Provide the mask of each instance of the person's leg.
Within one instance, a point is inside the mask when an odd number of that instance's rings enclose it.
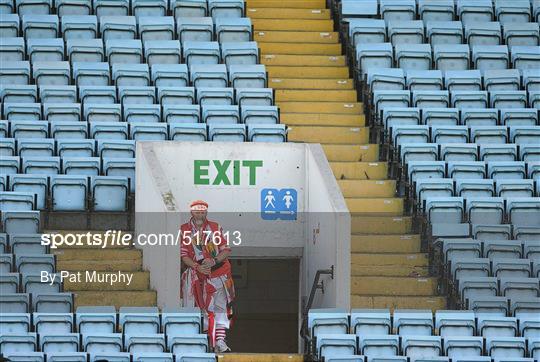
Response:
[[[230,324],[227,313],[227,301],[226,292],[224,287],[223,287],[216,290],[216,292],[214,296],[213,305],[215,313],[215,322],[216,326],[215,331],[215,346],[216,352],[226,352],[231,350],[226,343],[226,335],[229,328]]]

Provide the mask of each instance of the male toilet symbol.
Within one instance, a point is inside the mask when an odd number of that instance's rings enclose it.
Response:
[[[266,202],[265,209],[269,209],[267,208],[271,205],[272,208],[276,208],[275,207],[274,203],[275,197],[273,194],[272,190],[268,190],[268,191],[265,197]]]
[[[282,189],[266,188],[261,190],[261,217],[265,220],[296,220],[297,210],[297,190],[290,188]]]

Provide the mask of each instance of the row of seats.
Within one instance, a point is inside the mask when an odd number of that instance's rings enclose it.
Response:
[[[467,24],[497,20],[504,24],[511,23],[525,23],[535,21],[540,21],[540,2],[536,0],[477,0],[473,1],[467,0],[365,0],[361,1],[353,0],[341,0],[341,18],[367,17],[382,18],[387,22],[398,20],[411,20],[420,19],[424,21],[452,21],[458,19]]]
[[[360,74],[364,74],[371,68],[401,68],[405,70],[425,70],[436,69],[444,71],[453,70],[463,70],[474,69],[478,70],[529,69],[540,69],[540,46],[534,46],[481,45],[471,46],[467,44],[416,44],[412,48],[410,44],[400,43],[394,46],[390,43],[359,43],[356,47],[356,58],[357,68]]]
[[[428,42],[433,45],[440,44],[498,45],[505,44],[509,46],[521,45],[526,46],[539,46],[540,36],[539,24],[534,22],[505,23],[495,22],[479,22],[463,23],[459,21],[430,21],[424,22],[420,20],[392,21],[387,23],[383,20],[371,19],[354,19],[347,19],[349,43],[354,46],[359,44],[372,43],[380,43],[391,42],[394,46],[401,43],[418,44]]]
[[[140,40],[110,40],[106,42],[104,48],[102,39],[82,40],[76,39],[68,41],[65,48],[62,39],[42,39],[28,40],[25,45],[23,38],[3,38],[0,48],[0,61],[23,61],[27,58],[33,62],[51,62],[68,60],[72,63],[81,62],[103,62],[107,59],[110,64],[133,63],[146,63],[150,66],[155,64],[202,63],[213,64],[224,63],[228,65],[235,64],[258,64],[259,50],[256,42],[231,42],[221,43],[209,41],[185,41],[182,45],[176,40],[165,40],[147,41],[143,44]]]
[[[0,138],[0,155],[5,156],[13,156],[18,155],[22,157],[31,156],[48,156],[71,157],[90,157],[113,158],[119,157],[124,158],[135,158],[135,140],[105,140],[83,139],[46,139],[25,138],[21,139],[7,138]],[[0,189],[4,184],[6,175],[0,175]]]
[[[441,238],[436,241],[441,245],[441,250],[444,260],[455,260],[457,261],[476,258],[481,258],[494,259],[498,258],[509,259],[519,259],[523,258],[538,261],[540,254],[540,239],[524,240],[477,240],[469,238]]]
[[[42,352],[15,352],[4,354],[4,357],[13,362],[70,362],[99,362],[103,361],[114,362],[206,362],[216,362],[216,355],[212,353],[181,353],[177,354],[156,352],[138,353],[121,352],[99,353],[73,352],[50,352],[46,353]]]
[[[54,122],[50,124],[50,131],[48,122],[23,121],[12,121],[9,135],[14,138],[40,138],[71,139],[83,140],[82,145],[86,143],[88,138],[98,140],[158,140],[194,141],[285,142],[287,138],[287,130],[284,124],[254,124],[248,125],[231,122],[210,124],[200,123],[189,123],[185,121],[175,122],[169,124],[161,122],[79,122]],[[11,170],[20,169],[18,159],[7,158],[1,161],[1,168],[6,168]],[[51,141],[44,141],[42,146],[40,140],[34,143],[46,153]],[[0,133],[7,134],[7,127],[3,128],[5,124],[0,123]],[[233,115],[228,120],[237,118]]]
[[[25,291],[27,287],[26,283],[31,282],[25,279],[23,284],[21,281],[21,276],[32,275],[38,275],[42,272],[55,273],[55,256],[50,254],[44,254],[40,255],[36,254],[22,255],[4,254],[0,254],[0,291],[3,293],[15,293],[19,292],[22,286]]]
[[[90,209],[94,211],[127,211],[129,194],[134,191],[134,187],[129,185],[131,178],[126,176],[97,176],[87,177],[79,174],[89,173],[89,168],[82,168],[89,165],[87,160],[85,165],[80,164],[69,170],[65,170],[70,174],[53,176],[29,174],[16,174],[8,176],[10,191],[0,191],[0,211],[17,210],[40,210],[49,209],[53,211],[84,211]],[[8,175],[2,175],[3,179]]]
[[[146,123],[162,122],[167,123],[205,123],[209,124],[242,123],[250,125],[263,124],[275,124],[279,122],[279,111],[277,106],[260,106],[246,105],[241,107],[231,104],[233,94],[232,89],[199,89],[197,95],[202,105],[189,103],[196,97],[192,89],[175,89],[170,92],[163,91],[160,98],[166,98],[164,105],[149,103],[155,99],[151,89],[140,89],[124,89],[124,105],[111,103],[107,104],[99,103],[85,104],[81,113],[81,103],[43,103],[43,108],[40,103],[3,103],[4,118],[8,120],[2,122],[5,127],[9,122],[12,132],[15,125],[38,121],[46,125],[47,121],[52,123],[63,122],[96,122],[131,123],[135,122]]]
[[[486,258],[449,259],[450,272],[453,279],[459,279],[470,276],[491,277],[495,277],[502,278],[507,277],[540,278],[540,261],[527,259],[518,259],[494,258],[490,259]]]
[[[4,315],[9,315],[12,313],[27,313],[31,312],[48,313],[71,313],[74,305],[72,293],[62,292],[61,284],[55,283],[52,285],[40,282],[40,276],[31,276],[27,275],[23,277],[23,287],[27,288],[30,292],[24,293],[4,293],[0,294],[0,306]],[[40,288],[41,284],[44,288]],[[17,212],[10,212],[13,214]]]
[[[148,86],[152,83],[157,86],[186,86],[190,84],[195,87],[223,87],[246,88],[265,88],[267,83],[266,69],[264,65],[243,65],[237,64],[228,66],[224,64],[198,64],[192,65],[188,68],[186,64],[162,64],[152,66],[151,72],[148,64],[113,64],[111,68],[108,63],[74,63],[72,68],[68,62],[35,62],[31,73],[29,62],[21,61],[17,62],[3,62],[0,71],[0,85],[11,84],[25,85],[33,83],[40,87],[44,85],[66,86],[72,84],[79,86],[106,86],[114,84],[118,86]]]
[[[105,41],[116,39],[140,39],[144,42],[160,40],[201,41],[210,41],[215,40],[220,42],[243,41],[249,41],[252,37],[252,24],[249,18],[179,17],[175,19],[171,17],[139,16],[103,16],[99,18],[95,16],[67,16],[59,17],[55,15],[32,15],[0,14],[0,34],[4,38],[15,38],[22,35],[26,40],[36,39],[59,38],[64,41],[101,38]]]
[[[429,160],[414,161],[409,159],[409,152],[402,153],[406,174],[412,183],[422,178],[449,178],[457,180],[462,179],[532,179],[536,180],[540,178],[540,163],[536,162],[503,162],[493,161],[489,162],[479,161],[435,161],[437,153],[438,154],[436,145],[429,144],[427,151]],[[409,147],[411,157],[414,150],[414,145],[403,145],[402,148]],[[420,151],[417,156],[421,154],[421,146],[416,150]]]
[[[15,254],[26,254],[24,255],[33,254],[47,254],[49,251],[49,247],[41,242],[41,234],[17,234],[9,235],[5,233],[0,233],[0,254],[4,254],[8,253]]]
[[[42,15],[56,13],[60,16],[69,15],[87,15],[94,14],[98,16],[126,16],[130,14],[137,16],[150,16],[161,17],[171,13],[176,17],[181,16],[211,16],[215,18],[222,17],[241,17],[244,12],[244,2],[237,0],[119,0],[115,1],[103,0],[79,0],[75,3],[71,0],[41,0],[37,2],[32,0],[5,0],[1,2],[0,13],[16,13],[21,15],[32,14]]]
[[[399,90],[408,89],[413,91],[418,90],[470,90],[475,91],[484,90],[488,91],[507,90],[521,90],[536,91],[540,89],[540,69],[530,69],[520,70],[516,69],[478,70],[448,70],[444,71],[438,70],[405,70],[398,68],[370,68],[367,72],[367,84],[373,91],[382,90]]]

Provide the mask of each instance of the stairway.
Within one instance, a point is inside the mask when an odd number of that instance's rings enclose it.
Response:
[[[127,247],[112,244],[112,236],[106,238],[103,231],[91,231],[92,234],[101,234],[101,238],[107,241],[107,248],[86,245],[82,246],[69,246],[50,250],[56,257],[56,271],[81,272],[81,280],[75,280],[63,279],[64,291],[74,293],[75,307],[82,306],[110,305],[118,308],[124,306],[155,306],[157,302],[157,295],[155,291],[151,290],[149,284],[150,276],[148,271],[144,271],[142,265],[142,251],[131,246]],[[134,273],[129,286],[124,281],[112,284],[106,282],[100,283],[86,278],[87,271],[89,278],[94,278],[93,270],[98,274],[117,273],[120,271],[124,273]],[[89,233],[88,231],[66,230],[46,231],[46,233],[73,234],[77,235]]]
[[[437,296],[437,279],[428,276],[428,256],[421,252],[419,235],[412,234],[411,218],[404,215],[403,199],[395,197],[396,181],[387,179],[388,167],[387,162],[379,162],[379,146],[369,143],[369,128],[365,126],[363,107],[358,98],[337,33],[325,0],[247,0],[247,16],[251,17],[254,28],[254,38],[258,43],[261,50],[261,62],[266,65],[269,78],[269,86],[275,90],[275,99],[281,113],[281,122],[289,126],[288,140],[294,142],[321,143],[344,195],[352,217],[351,258],[351,308],[412,308],[438,309],[446,307],[445,297]]]

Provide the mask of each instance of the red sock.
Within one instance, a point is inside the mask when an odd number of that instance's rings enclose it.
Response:
[[[219,340],[225,340],[226,334],[226,329],[224,328],[217,327],[215,333],[215,337],[216,341]]]

